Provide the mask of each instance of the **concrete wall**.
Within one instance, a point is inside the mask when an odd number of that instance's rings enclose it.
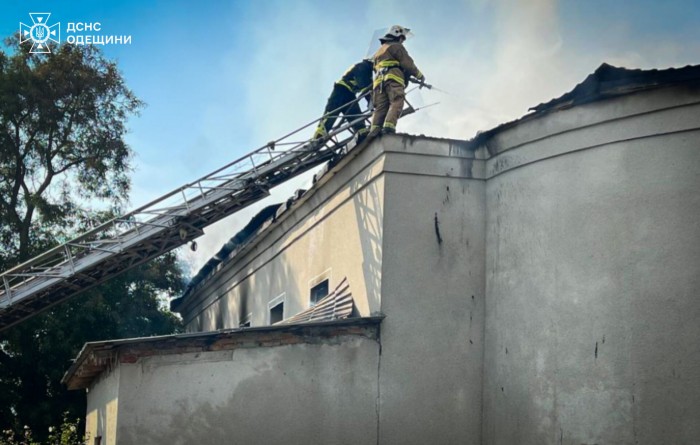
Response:
[[[700,92],[681,88],[665,88],[594,103],[525,120],[497,134],[481,148],[451,141],[399,136],[383,137],[351,159],[272,229],[204,286],[185,308],[190,331],[237,326],[239,318],[253,311],[253,325],[266,324],[267,301],[286,291],[288,316],[307,307],[309,281],[331,268],[333,284],[347,275],[361,314],[383,311],[381,356],[373,362],[347,362],[348,369],[365,377],[352,382],[362,395],[357,407],[376,417],[372,435],[357,436],[357,443],[440,443],[527,444],[694,444],[700,436],[700,322],[700,272]],[[121,382],[135,382],[132,398],[153,386],[155,402],[142,402],[150,423],[139,423],[138,406],[119,408],[123,434],[146,434],[159,423],[176,429],[171,410],[158,415],[158,406],[176,406],[206,431],[207,419],[222,407],[232,422],[248,420],[232,416],[241,402],[221,389],[259,373],[256,389],[272,384],[297,357],[332,366],[334,358],[310,347],[274,360],[252,356],[198,364],[198,359],[170,366],[169,386],[156,380],[158,373],[133,370]],[[316,390],[295,378],[298,389],[276,388],[289,401],[306,394],[306,403],[337,404],[336,377],[318,370],[324,386]],[[287,417],[268,394],[253,403],[257,414]],[[310,443],[330,432],[318,432],[307,417],[293,418],[307,430]],[[183,391],[194,405],[176,397]],[[275,431],[261,431],[276,441]],[[251,371],[246,363],[262,363]],[[253,426],[244,437],[253,440]],[[188,386],[172,390],[179,381]],[[373,396],[364,393],[375,384]],[[129,425],[142,426],[131,433]],[[371,397],[378,405],[366,405]]]
[[[118,444],[123,445],[165,444],[169,445],[249,443],[254,444],[376,444],[377,424],[376,401],[379,346],[376,340],[360,337],[347,337],[311,344],[300,344],[272,347],[247,348],[224,351],[175,354],[143,358],[133,364],[121,364],[121,377],[118,431]]]
[[[185,303],[182,313],[189,331],[195,332],[238,327],[240,320],[252,313],[252,326],[267,325],[268,302],[282,295],[285,301],[285,319],[309,308],[309,291],[317,279],[329,276],[329,291],[333,289],[347,276],[358,313],[365,317],[379,310],[381,279],[380,269],[382,253],[383,205],[384,187],[380,154],[375,147],[364,151],[348,167],[321,179],[326,183],[315,193],[302,199],[302,204],[286,214],[247,251],[228,263]]]
[[[488,213],[486,259],[487,280],[484,400],[484,444],[695,444],[700,438],[700,305],[700,145],[700,93],[684,89],[664,89],[578,107],[523,124],[501,134],[489,149],[496,155],[487,162],[488,180],[486,190]]]
[[[380,382],[380,444],[480,444],[484,305],[485,183],[473,175],[474,153],[451,141],[425,140],[396,136],[381,139],[378,143],[387,154],[386,167],[381,309],[387,316],[382,325],[382,352]]]
[[[248,294],[257,298],[247,309],[254,313],[253,325],[267,322],[259,317],[271,297],[284,292],[294,305],[288,316],[302,309],[309,288],[304,284],[313,276],[329,268],[338,280],[347,274],[353,295],[362,315],[379,310],[389,315],[383,323],[381,370],[378,397],[380,444],[476,442],[480,440],[483,340],[485,207],[483,174],[485,166],[463,142],[398,136],[383,138],[351,160],[289,215],[291,219],[283,220],[235,263],[229,265],[199,291],[194,300],[208,301],[215,296],[220,299],[194,318],[190,329],[236,326],[231,318],[222,325],[211,320],[241,313],[235,306]],[[232,286],[221,299],[219,285]]]
[[[118,366],[114,369],[104,374],[96,380],[88,391],[87,403],[86,426],[86,436],[89,443],[93,443],[96,437],[102,437],[102,444],[116,444],[116,437],[118,413],[120,370]]]

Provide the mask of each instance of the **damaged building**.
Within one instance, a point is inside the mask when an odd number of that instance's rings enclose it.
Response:
[[[98,444],[256,443],[261,444],[628,444],[696,444],[700,435],[700,130],[700,66],[661,70],[630,70],[603,65],[569,93],[533,108],[530,114],[464,141],[401,134],[384,136],[352,151],[317,175],[314,185],[281,205],[267,207],[227,243],[171,305],[185,321],[187,334],[87,343],[63,380],[72,389],[88,391],[87,432]]]

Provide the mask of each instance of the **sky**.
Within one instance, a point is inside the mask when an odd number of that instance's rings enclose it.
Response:
[[[63,39],[67,22],[100,22],[102,35],[131,35],[131,44],[102,46],[107,57],[115,59],[128,85],[147,105],[138,116],[130,118],[127,140],[134,152],[130,208],[135,208],[203,176],[278,137],[315,119],[321,114],[333,84],[349,66],[366,56],[373,34],[396,23],[411,28],[415,35],[405,46],[429,82],[445,92],[421,90],[408,97],[420,104],[440,103],[401,120],[399,132],[465,139],[528,113],[528,108],[557,97],[570,90],[603,62],[630,68],[663,68],[700,63],[700,6],[696,0],[458,0],[425,2],[421,0],[385,0],[325,1],[309,0],[150,1],[144,0],[102,1],[64,0],[0,1],[0,36],[16,34],[20,22],[31,23],[29,12],[51,12],[50,24],[61,22]],[[309,174],[275,189],[271,197],[206,229],[196,253],[182,248],[179,253],[192,275],[263,206],[286,199],[295,189],[308,186]]]

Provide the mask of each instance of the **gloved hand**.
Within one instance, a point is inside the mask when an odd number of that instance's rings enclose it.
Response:
[[[416,77],[412,77],[408,80],[411,82],[419,85],[419,88],[422,88],[424,86],[425,82],[425,77],[421,72],[421,76],[420,78]]]

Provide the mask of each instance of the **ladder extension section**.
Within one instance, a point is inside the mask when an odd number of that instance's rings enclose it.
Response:
[[[342,155],[354,146],[354,137],[350,127],[355,123],[369,118],[369,112],[339,122],[319,144],[313,144],[308,141],[290,142],[291,137],[322,119],[325,115],[197,180],[167,194],[127,214],[107,222],[0,275],[0,331],[39,313],[64,300],[186,243],[203,234],[204,228],[269,195],[270,189],[328,160]],[[415,111],[411,106],[404,115]]]

